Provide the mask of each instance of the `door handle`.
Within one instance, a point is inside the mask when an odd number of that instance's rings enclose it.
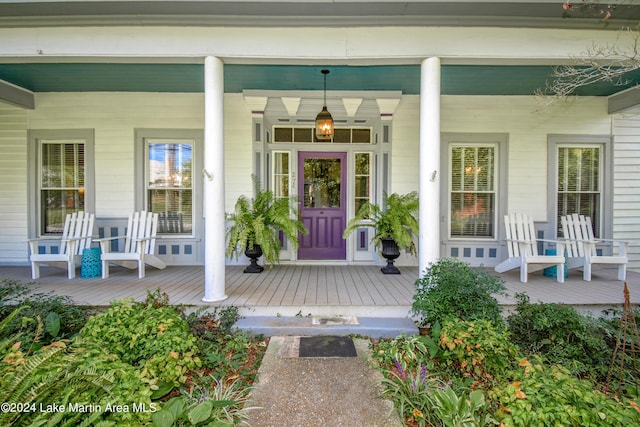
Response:
[[[320,214],[324,214],[324,211],[320,211]]]

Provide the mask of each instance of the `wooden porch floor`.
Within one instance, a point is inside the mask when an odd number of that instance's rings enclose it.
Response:
[[[243,316],[260,315],[345,315],[376,317],[405,317],[409,313],[418,267],[400,267],[402,275],[383,275],[377,266],[276,265],[260,274],[243,274],[243,266],[227,266],[226,271],[226,300],[212,305],[239,307]],[[35,281],[30,279],[30,267],[0,267],[0,279],[10,279],[33,284],[34,290],[70,296],[78,305],[107,306],[110,301],[128,297],[141,300],[158,288],[169,295],[170,303],[197,306],[210,305],[202,302],[204,277],[203,266],[170,266],[163,270],[148,268],[145,279],[137,279],[137,272],[118,267],[111,267],[109,279],[77,277],[68,281],[65,270],[49,267],[41,268],[41,278]],[[623,283],[616,280],[616,269],[595,269],[591,282],[584,282],[580,271],[571,271],[564,285],[540,274],[530,274],[528,284],[520,283],[518,270],[501,274],[507,286],[507,296],[498,295],[497,299],[507,310],[515,306],[515,293],[528,293],[532,302],[552,302],[569,304],[598,314],[601,309],[623,304]],[[628,272],[627,280],[633,304],[640,304],[640,273]]]

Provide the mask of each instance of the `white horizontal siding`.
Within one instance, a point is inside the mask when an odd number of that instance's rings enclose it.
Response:
[[[570,102],[557,103],[544,108],[535,96],[443,96],[441,103],[441,132],[463,133],[505,133],[509,135],[509,147],[508,210],[528,212],[537,221],[547,221],[547,140],[549,134],[577,134],[610,135],[611,119],[606,113],[606,100],[598,98],[583,98]],[[404,96],[394,116],[392,190],[398,192],[417,190],[419,167],[418,162],[419,140],[419,96]]]
[[[27,257],[27,180],[27,154],[26,133],[28,117],[26,110],[0,103],[0,184],[0,219],[0,262],[7,264],[15,264],[24,262]]]
[[[95,133],[95,181],[96,217],[101,218],[125,218],[134,208],[135,191],[134,138],[136,128],[176,129],[204,129],[203,94],[120,93],[40,93],[36,95],[36,110],[24,110],[0,103],[0,203],[0,264],[27,262],[27,210],[27,129],[93,129]],[[226,197],[227,210],[231,208],[240,194],[252,194],[251,176],[252,158],[251,113],[240,94],[225,95],[225,179],[228,190]]]
[[[135,191],[134,186],[135,167],[134,162],[134,132],[136,128],[173,129],[204,129],[203,94],[119,93],[40,93],[36,97],[37,109],[30,113],[30,129],[67,129],[90,128],[95,130],[96,181],[96,213],[98,217],[126,217],[134,208]],[[251,114],[240,94],[225,95],[225,179],[228,190],[226,204],[232,206],[239,194],[251,194]]]
[[[242,94],[226,94],[225,99],[224,110],[225,120],[225,181],[226,211],[231,211],[240,195],[252,196],[253,186],[251,176],[253,172],[252,167],[253,147],[252,124],[252,117],[250,109],[244,100]]]
[[[135,174],[134,161],[134,132],[136,128],[149,128],[170,129],[174,128],[203,129],[203,94],[120,93],[100,92],[98,93],[41,93],[36,96],[36,110],[30,113],[30,129],[95,129],[96,199],[96,216],[101,217],[126,217],[134,208],[134,178]]]
[[[632,114],[619,114],[614,116],[613,126],[614,144],[613,162],[614,166],[613,174],[614,178],[613,203],[614,216],[613,221],[613,238],[629,240],[636,244],[629,247],[630,268],[640,269],[640,115]]]

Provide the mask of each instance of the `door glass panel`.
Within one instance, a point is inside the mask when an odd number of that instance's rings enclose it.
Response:
[[[304,159],[304,208],[340,208],[341,194],[340,195],[341,172],[341,159]]]

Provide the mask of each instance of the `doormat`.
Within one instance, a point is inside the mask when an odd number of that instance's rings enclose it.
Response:
[[[352,338],[341,336],[312,336],[310,337],[301,337],[299,344],[299,357],[357,357],[357,353]]]

